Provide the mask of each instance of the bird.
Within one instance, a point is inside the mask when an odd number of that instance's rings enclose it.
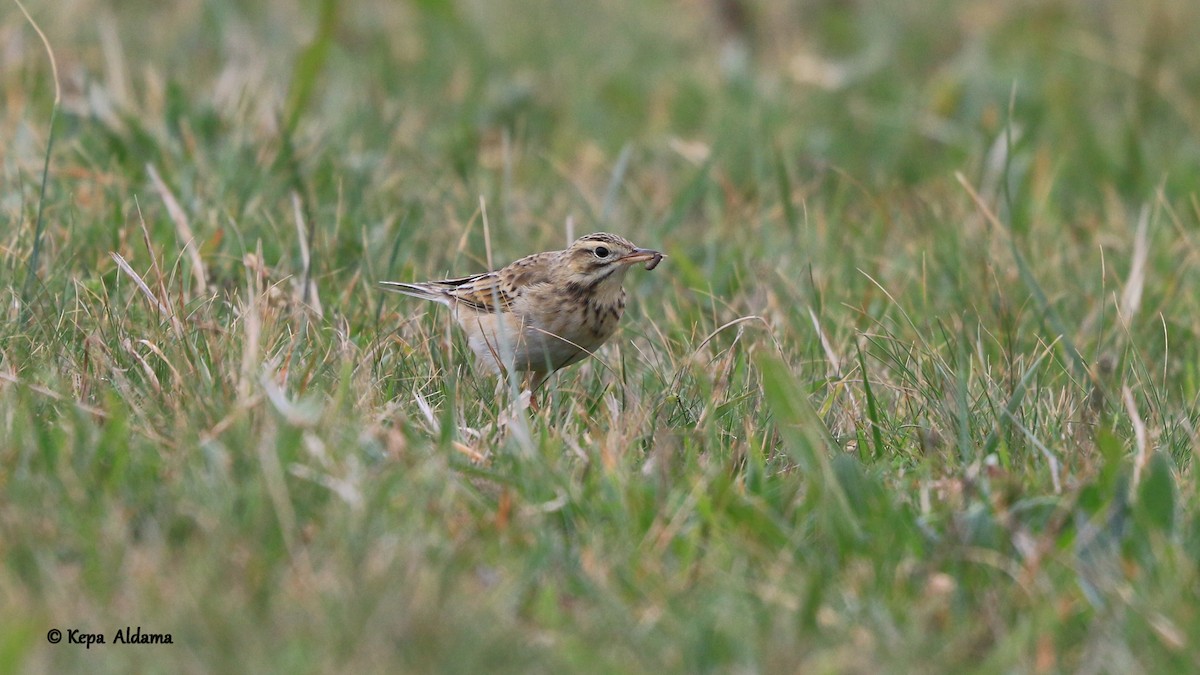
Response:
[[[532,254],[493,271],[463,277],[416,283],[380,281],[381,289],[447,305],[468,338],[468,344],[480,363],[493,373],[521,372],[531,394],[536,392],[550,375],[591,355],[614,334],[626,306],[625,275],[634,264],[645,263],[646,270],[653,270],[666,255],[658,251],[639,247],[619,235],[600,231],[578,238],[565,249]]]

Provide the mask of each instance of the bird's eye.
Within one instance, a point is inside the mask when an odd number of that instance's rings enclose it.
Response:
[[[602,259],[607,258],[610,254],[610,250],[606,247],[600,246],[594,249],[594,253],[598,258]]]

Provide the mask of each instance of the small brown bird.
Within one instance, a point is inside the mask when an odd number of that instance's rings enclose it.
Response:
[[[580,237],[565,250],[538,253],[522,258],[499,270],[465,277],[420,283],[380,282],[381,288],[447,305],[466,333],[471,350],[493,372],[521,372],[526,374],[529,388],[534,393],[552,372],[577,362],[594,352],[614,333],[625,307],[626,295],[622,284],[626,273],[632,264],[645,262],[647,271],[655,268],[665,255],[653,250],[639,248],[617,234],[595,233]]]

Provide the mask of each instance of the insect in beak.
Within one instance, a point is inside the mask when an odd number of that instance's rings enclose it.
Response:
[[[618,260],[625,264],[632,264],[645,261],[646,263],[645,270],[653,270],[666,255],[658,251],[648,249],[636,248],[632,251]]]

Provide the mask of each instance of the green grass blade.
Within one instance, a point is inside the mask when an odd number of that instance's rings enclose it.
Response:
[[[289,137],[293,134],[299,121],[310,104],[317,80],[325,65],[333,42],[337,21],[338,0],[321,0],[316,33],[311,41],[300,54],[293,67],[291,86],[285,104],[285,135]]]
[[[874,449],[873,456],[878,461],[884,457],[885,449],[881,429],[879,409],[871,386],[870,379],[860,344],[856,340],[855,347],[863,383],[864,391],[867,402],[869,422],[871,430]]]
[[[763,393],[775,419],[775,425],[789,454],[814,484],[828,513],[842,530],[856,537],[861,535],[861,528],[831,462],[831,457],[843,452],[833,439],[824,423],[804,393],[797,385],[787,365],[775,356],[760,355],[757,362],[763,381]]]
[[[800,218],[795,206],[792,201],[791,192],[791,180],[788,173],[782,150],[777,145],[774,150],[774,161],[777,186],[780,201],[782,205],[786,222],[790,230],[794,234],[798,233],[800,228]]]

